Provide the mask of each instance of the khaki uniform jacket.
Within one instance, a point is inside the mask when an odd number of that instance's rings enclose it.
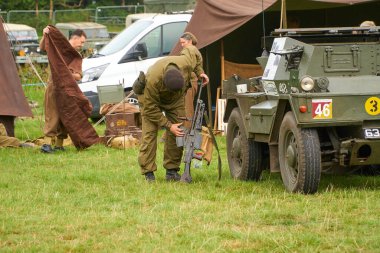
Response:
[[[189,45],[182,49],[182,50],[180,53],[180,55],[186,55],[184,56],[190,57],[192,62],[195,62],[195,66],[193,70],[193,71],[199,79],[200,74],[204,73],[203,65],[203,61],[202,56],[200,52],[196,47],[192,45]]]
[[[143,106],[142,116],[155,123],[161,126],[166,126],[169,120],[163,115],[162,111],[169,111],[173,108],[177,107],[179,102],[184,103],[184,95],[188,87],[186,84],[190,84],[191,74],[197,66],[197,59],[189,50],[188,52],[179,56],[168,56],[158,61],[148,69],[146,76],[146,86],[144,91],[142,104]],[[183,75],[185,82],[185,86],[182,90],[174,92],[167,89],[163,82],[163,77],[166,70],[169,65],[176,65]],[[177,115],[181,117],[185,115]]]

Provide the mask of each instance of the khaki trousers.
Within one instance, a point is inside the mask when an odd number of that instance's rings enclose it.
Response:
[[[20,142],[17,138],[13,137],[7,136],[7,132],[5,127],[1,122],[0,125],[0,147],[18,147],[20,146]]]
[[[150,117],[142,116],[142,137],[138,159],[142,174],[149,172],[153,172],[157,170],[156,157],[157,145],[157,141],[158,131],[161,127],[157,124],[149,120]],[[167,138],[164,144],[164,148],[163,167],[166,169],[179,169],[181,164],[183,149],[182,147],[177,147],[176,142],[176,138],[173,133],[167,130]],[[183,117],[185,114],[184,99],[182,99],[173,105],[172,109],[165,111],[165,115],[171,123],[178,123],[183,121],[179,120],[177,116]],[[143,105],[139,99],[140,104],[140,108],[142,111],[144,110]]]
[[[20,142],[17,138],[13,137],[5,136],[0,136],[0,147],[18,147],[20,146]]]
[[[45,98],[44,102],[45,116],[44,135],[48,137],[59,137],[57,138],[64,139],[68,137],[67,132],[60,119],[55,97],[53,84],[49,80],[47,88],[45,92]]]

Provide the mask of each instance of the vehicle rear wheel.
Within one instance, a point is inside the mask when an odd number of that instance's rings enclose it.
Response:
[[[292,112],[288,112],[283,119],[279,134],[279,160],[282,179],[286,189],[290,192],[300,192],[306,194],[312,194],[316,192],[320,181],[321,171],[321,157],[319,137],[316,129],[308,128],[298,128],[294,116]]]
[[[235,108],[232,112],[229,118],[227,129],[227,155],[230,171],[231,176],[235,179],[244,180],[253,180],[257,181],[260,179],[262,170],[262,144],[255,141],[247,138],[244,128],[243,121],[242,117],[238,108]]]

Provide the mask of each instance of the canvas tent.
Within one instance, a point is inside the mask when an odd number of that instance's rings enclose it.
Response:
[[[25,97],[18,74],[15,62],[11,52],[10,46],[6,36],[7,36],[3,26],[3,22],[1,18],[0,19],[0,90],[0,123],[4,124],[9,135],[14,137],[14,118],[21,116],[32,117],[32,113],[30,108]]]
[[[186,29],[186,30],[194,33],[197,37],[199,42],[198,47],[202,48],[224,37],[242,26],[266,10],[271,18],[275,12],[279,16],[282,0],[231,0],[227,1],[219,0],[198,0],[191,20]],[[315,18],[308,16],[308,13],[319,10],[320,16],[310,24],[322,26],[333,25],[347,26],[360,24],[362,20],[375,19],[379,19],[377,11],[380,6],[380,2],[373,0],[286,0],[286,9],[291,12],[301,12],[305,14],[304,17]],[[273,20],[266,20],[268,28],[273,24]],[[262,31],[251,31],[262,35]],[[279,24],[279,19],[274,22]],[[346,13],[341,13],[342,9]]]
[[[185,30],[195,34],[198,39],[198,46],[204,58],[204,68],[210,78],[210,82],[208,95],[215,108],[216,90],[221,84],[223,79],[227,79],[234,73],[247,78],[260,74],[261,70],[256,59],[262,52],[264,47],[262,40],[263,35],[270,35],[271,31],[280,27],[282,0],[198,0],[192,18]],[[376,24],[380,24],[380,17],[377,12],[380,8],[380,0],[286,0],[287,18],[297,18],[301,27],[324,27],[357,26],[364,20],[373,20]],[[176,54],[181,50],[178,43],[171,53]],[[209,104],[209,114],[211,109]]]

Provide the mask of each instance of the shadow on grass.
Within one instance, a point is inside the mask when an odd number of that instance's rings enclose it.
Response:
[[[376,190],[380,189],[380,177],[378,176],[355,175],[351,174],[342,175],[326,174],[322,174],[319,189],[319,191],[329,191],[335,189],[346,189],[367,190]]]

